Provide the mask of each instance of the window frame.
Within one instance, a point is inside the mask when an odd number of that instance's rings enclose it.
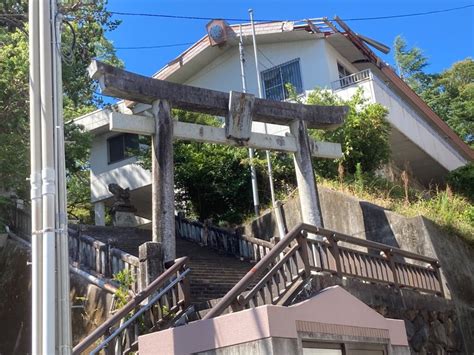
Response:
[[[339,80],[345,77],[349,76],[353,74],[346,66],[339,61],[337,61],[338,79]],[[342,68],[345,73],[349,73],[341,77],[341,73],[340,68]]]
[[[106,142],[107,150],[107,164],[110,165],[121,162],[128,159],[135,157],[135,155],[127,155],[126,136],[133,137],[131,136],[136,137],[137,141],[137,148],[135,149],[140,149],[139,136],[139,135],[131,133],[120,133],[115,135],[114,135],[107,138]],[[110,141],[118,138],[121,137],[122,143],[122,151],[123,157],[119,159],[112,161],[111,158]]]
[[[304,93],[304,88],[301,67],[301,61],[299,57],[275,66],[271,68],[266,69],[260,72],[260,77],[263,85],[263,89],[264,93],[266,99],[274,100],[273,98],[269,98],[267,94],[267,90],[277,88],[281,86],[282,94],[282,99],[276,100],[274,101],[284,101],[288,99],[287,94],[285,87],[286,82],[283,82],[282,68],[295,63],[297,64],[297,73],[299,81],[300,81],[301,87],[298,87],[292,83],[291,83],[295,88],[298,95]],[[265,74],[278,70],[279,75],[280,83],[271,87],[267,87],[265,83]]]

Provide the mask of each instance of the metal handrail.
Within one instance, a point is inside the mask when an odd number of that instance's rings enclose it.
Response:
[[[149,301],[147,305],[143,307],[136,313],[130,318],[126,321],[89,354],[97,354],[101,350],[106,347],[107,347],[109,343],[131,324],[140,316],[149,309],[165,294],[174,286],[178,283],[183,280],[186,275],[192,270],[187,269],[186,270],[177,277],[176,277],[164,288]]]
[[[185,267],[188,257],[183,257],[175,260],[174,264],[131,300],[113,316],[97,328],[77,345],[74,347],[73,352],[74,355],[80,354],[107,332],[109,328],[118,323],[134,309],[142,303],[145,299],[149,297],[173,277],[176,272]]]
[[[331,86],[333,90],[336,90],[344,88],[366,80],[371,78],[372,74],[370,69],[366,69],[355,73],[338,79],[338,80],[331,82]]]

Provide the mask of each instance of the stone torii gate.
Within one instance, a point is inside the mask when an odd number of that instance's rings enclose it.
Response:
[[[93,61],[89,68],[90,78],[98,80],[102,93],[119,98],[151,105],[152,117],[125,114],[112,112],[109,119],[110,130],[152,136],[152,229],[153,241],[162,244],[164,262],[172,261],[176,258],[174,207],[174,184],[173,139],[180,139],[288,152],[293,153],[303,222],[322,227],[322,219],[311,159],[312,156],[335,159],[342,156],[340,144],[324,142],[315,142],[308,136],[307,128],[332,129],[342,124],[349,108],[343,106],[319,106],[267,100],[257,98],[253,95],[232,91],[228,93],[174,83],[143,76],[126,71],[98,61]],[[171,106],[181,109],[225,117],[224,128],[181,122],[173,119],[171,115]],[[251,132],[252,120],[289,126],[291,133],[284,136],[257,133]]]

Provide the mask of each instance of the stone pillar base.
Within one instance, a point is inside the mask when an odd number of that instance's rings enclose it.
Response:
[[[137,225],[137,221],[134,213],[132,212],[117,211],[114,213],[113,220],[113,225],[117,227],[136,227]]]

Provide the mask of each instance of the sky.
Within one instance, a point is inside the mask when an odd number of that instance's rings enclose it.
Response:
[[[344,19],[406,14],[439,10],[472,5],[474,1],[458,0],[441,1],[437,0],[400,0],[396,1],[372,0],[252,0],[223,0],[219,1],[177,0],[109,0],[108,9],[109,11],[221,18],[237,18],[248,19],[248,8],[254,9],[254,19],[291,20],[309,18],[338,16]],[[348,25],[356,32],[372,38],[391,47],[396,36],[401,33],[410,46],[420,47],[428,58],[430,65],[426,68],[426,72],[439,72],[450,67],[452,63],[470,57],[474,57],[474,6],[465,9],[423,16],[378,20],[347,21]],[[196,42],[205,34],[206,20],[192,20],[134,16],[114,15],[114,19],[120,19],[124,22],[117,29],[106,36],[118,47],[168,45]],[[126,69],[144,75],[152,75],[187,48],[188,45],[156,49],[118,49],[117,54],[124,61]],[[376,52],[384,61],[393,65],[393,51],[386,55]]]

